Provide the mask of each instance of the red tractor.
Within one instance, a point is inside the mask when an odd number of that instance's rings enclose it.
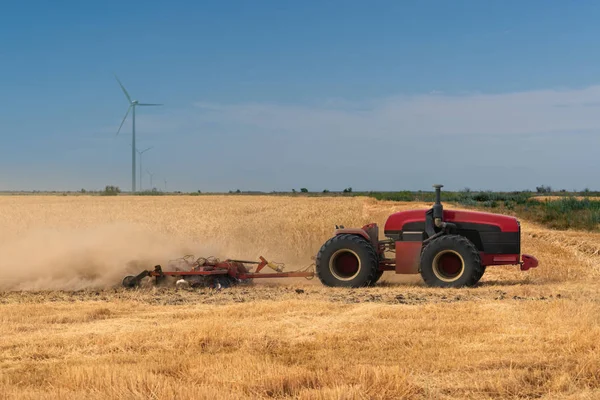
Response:
[[[515,217],[481,212],[454,210],[444,210],[441,201],[441,185],[434,185],[436,193],[435,203],[430,210],[413,210],[394,213],[387,219],[384,230],[387,240],[379,240],[379,228],[374,222],[359,228],[336,227],[333,237],[322,246],[316,258],[316,273],[322,283],[328,286],[347,287],[358,287],[374,285],[385,271],[394,271],[398,274],[420,274],[427,285],[435,287],[454,287],[475,286],[484,274],[487,266],[502,265],[520,265],[522,272],[538,266],[536,257],[520,253],[520,223]],[[395,258],[386,258],[386,252],[395,252]]]

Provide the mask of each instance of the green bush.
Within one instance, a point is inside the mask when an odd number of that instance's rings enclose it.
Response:
[[[403,191],[399,192],[370,192],[368,196],[373,197],[379,200],[398,201],[415,201],[416,199],[415,194],[409,191]]]
[[[489,208],[494,208],[498,207],[498,204],[496,200],[488,200],[483,202],[483,206]]]
[[[135,194],[141,196],[157,196],[165,194],[155,188],[151,189],[153,190],[145,190],[140,192],[136,192]]]
[[[101,192],[101,195],[108,196],[115,196],[122,192],[121,191],[119,187],[111,185],[107,185],[104,190],[105,191]]]
[[[461,199],[457,202],[460,204],[469,207],[475,207],[480,204],[472,198],[470,197],[466,197]]]
[[[581,200],[571,196],[555,200],[540,202],[536,205],[532,201],[524,211],[530,216],[553,228],[562,229],[569,229],[569,228],[590,230],[592,231],[599,230],[600,218],[600,200],[590,200],[588,198]]]

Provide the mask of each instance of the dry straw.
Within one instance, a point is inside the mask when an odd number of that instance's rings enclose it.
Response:
[[[82,292],[6,292],[0,295],[0,398],[127,399],[131,398],[224,399],[290,398],[311,399],[498,399],[503,398],[600,399],[600,294],[598,290],[600,235],[591,233],[551,231],[523,221],[523,251],[538,256],[540,268],[523,274],[514,267],[489,268],[479,288],[455,290],[423,288],[418,277],[411,280],[387,274],[381,287],[350,290],[325,288],[314,281],[296,280],[217,292],[207,291],[88,289],[116,284],[126,270],[187,253],[250,258],[263,255],[294,267],[305,265],[330,235],[335,223],[350,226],[376,221],[382,225],[391,212],[429,204],[382,202],[358,198],[208,197],[0,197],[0,284],[4,289],[89,288]]]

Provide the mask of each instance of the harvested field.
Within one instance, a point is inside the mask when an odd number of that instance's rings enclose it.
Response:
[[[117,287],[124,274],[188,253],[249,258],[263,255],[275,261],[286,261],[288,270],[306,266],[336,223],[350,226],[375,221],[382,225],[391,212],[413,208],[429,208],[429,204],[384,202],[361,198],[333,198],[222,196],[174,197],[89,197],[13,196],[0,198],[0,332],[0,398],[62,398],[67,399],[144,398],[220,398],[386,399],[545,398],[600,398],[600,291],[597,283],[600,273],[600,234],[552,231],[523,221],[523,250],[540,258],[540,268],[524,273],[513,267],[488,268],[478,288],[454,290],[431,289],[422,286],[420,279],[385,274],[381,286],[362,289],[323,288],[317,280],[287,279],[216,291],[208,289],[143,289],[127,291]]]

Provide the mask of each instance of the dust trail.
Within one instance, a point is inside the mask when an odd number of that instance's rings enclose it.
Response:
[[[218,251],[217,246],[206,243],[198,244],[172,238],[160,233],[149,231],[131,224],[111,224],[85,229],[37,229],[21,233],[0,243],[0,290],[77,290],[87,288],[100,288],[119,284],[125,275],[137,273],[145,269],[150,269],[157,264],[165,265],[170,259],[178,258],[186,254],[224,256]]]

